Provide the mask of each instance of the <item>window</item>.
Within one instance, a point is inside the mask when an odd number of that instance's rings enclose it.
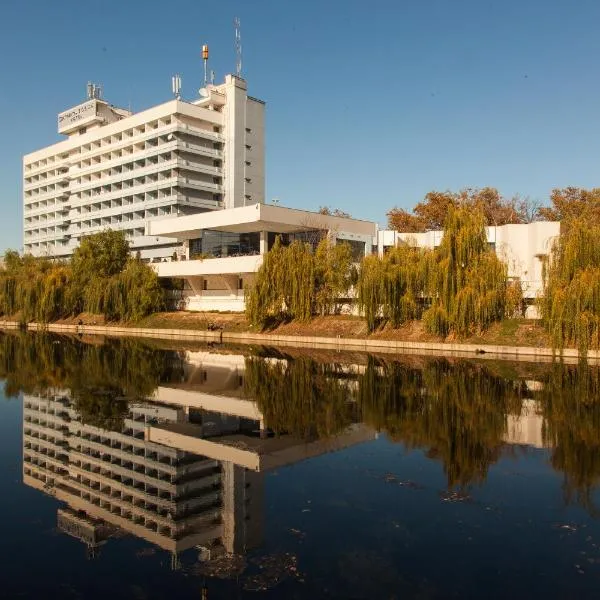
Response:
[[[350,246],[352,257],[352,262],[359,262],[364,257],[365,253],[365,243],[357,240],[337,239],[337,245],[346,244]]]
[[[82,127],[84,128],[80,128],[78,132],[80,134],[78,135],[82,135],[85,134],[87,130],[86,127]]]

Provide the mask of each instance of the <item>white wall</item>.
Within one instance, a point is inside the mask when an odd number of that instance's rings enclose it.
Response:
[[[542,258],[549,255],[553,242],[560,233],[560,223],[543,221],[526,224],[516,224],[497,226],[491,226],[486,228],[488,242],[495,244],[497,256],[507,264],[509,277],[518,277],[521,281],[525,297],[531,299],[535,298],[543,292],[542,270]],[[400,242],[415,243],[418,247],[431,248],[439,246],[443,237],[443,231],[431,231],[423,233],[401,233],[389,230],[378,231],[377,242],[379,254],[383,255],[385,248],[395,246]]]

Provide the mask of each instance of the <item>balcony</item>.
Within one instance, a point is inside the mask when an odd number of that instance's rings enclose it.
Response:
[[[209,258],[202,260],[190,260],[175,262],[158,263],[152,265],[159,277],[186,277],[216,275],[237,275],[245,273],[253,273],[257,271],[262,263],[263,259],[263,255],[250,255],[222,258]]]

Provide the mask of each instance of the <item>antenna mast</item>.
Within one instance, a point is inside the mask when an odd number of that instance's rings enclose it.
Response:
[[[172,78],[172,92],[175,98],[178,100],[181,98],[181,93],[180,95],[181,87],[181,78],[179,74],[175,74]]]
[[[207,44],[202,45],[202,56],[204,64],[204,86],[206,86],[208,82],[208,75],[207,66],[209,55],[209,48]]]
[[[241,33],[241,26],[239,17],[235,17],[234,21],[235,35],[236,66],[236,76],[241,79],[242,67],[242,56]]]

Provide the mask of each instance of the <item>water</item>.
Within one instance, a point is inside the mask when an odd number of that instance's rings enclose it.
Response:
[[[197,346],[128,340],[84,340],[40,335],[0,334],[0,376],[4,381],[4,398],[0,402],[0,521],[0,585],[6,598],[478,598],[597,598],[600,579],[600,530],[597,485],[600,474],[600,374],[594,367],[438,359],[409,356],[395,359],[305,351]]]

